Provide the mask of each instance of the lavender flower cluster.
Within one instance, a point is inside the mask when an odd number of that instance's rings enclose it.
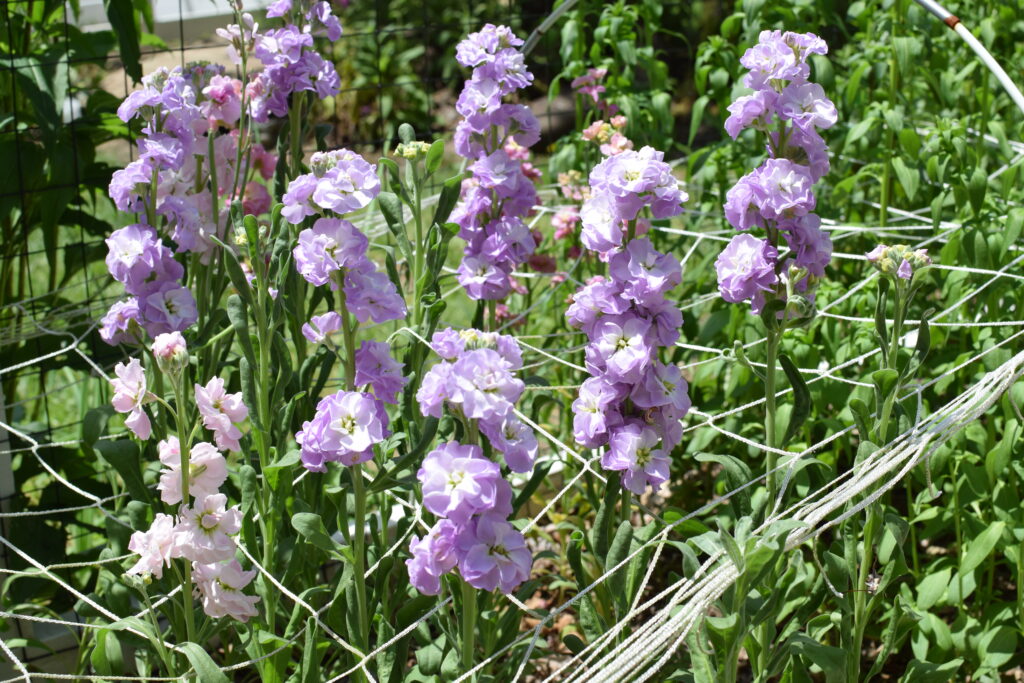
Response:
[[[324,1],[311,3],[307,8],[303,2],[293,4],[292,0],[279,0],[268,7],[267,18],[277,18],[295,14],[306,22],[300,27],[288,22],[284,27],[260,33],[251,15],[243,14],[241,25],[233,24],[224,29],[218,29],[217,34],[231,43],[229,56],[235,64],[242,65],[242,54],[252,54],[260,60],[264,68],[255,74],[247,86],[248,106],[254,121],[260,124],[268,121],[270,116],[285,117],[289,112],[291,94],[311,90],[321,99],[335,95],[340,91],[340,79],[332,63],[324,59],[314,48],[314,33],[325,35],[331,42],[339,39],[342,31],[339,19],[332,14],[330,3]]]
[[[795,293],[813,302],[814,288],[831,258],[832,244],[814,210],[816,202],[811,186],[830,169],[827,146],[817,131],[835,125],[838,113],[820,85],[808,81],[810,70],[807,60],[811,54],[827,54],[826,42],[814,35],[775,31],[762,31],[757,45],[749,49],[739,61],[749,71],[743,82],[755,92],[741,97],[730,105],[725,129],[735,139],[744,128],[753,128],[766,134],[768,157],[762,165],[739,180],[727,194],[724,215],[734,228],[745,233],[735,236],[716,261],[720,294],[728,302],[750,302],[755,313],[762,309],[768,296],[787,299]],[[779,236],[785,238],[791,257],[780,263]],[[754,228],[764,228],[768,236],[764,240],[746,232]]]
[[[462,118],[454,135],[456,153],[470,161],[471,177],[463,182],[461,201],[452,214],[452,220],[460,226],[460,237],[467,242],[463,259],[458,270],[458,280],[473,300],[495,300],[504,298],[513,287],[511,273],[519,265],[527,261],[537,246],[535,238],[523,220],[537,202],[537,194],[532,180],[538,173],[525,161],[527,149],[539,140],[540,124],[527,106],[504,102],[503,98],[530,84],[534,77],[526,68],[523,54],[517,48],[524,43],[507,27],[488,24],[480,31],[471,34],[457,46],[456,60],[463,66],[474,69],[455,106]]]
[[[623,486],[639,495],[650,485],[656,488],[669,479],[669,454],[682,440],[680,420],[690,409],[687,384],[678,367],[658,360],[658,348],[676,343],[682,321],[680,310],[664,296],[681,281],[681,267],[675,256],[658,252],[647,237],[634,237],[644,209],[657,219],[680,214],[685,197],[660,154],[647,146],[638,152],[622,151],[606,158],[590,174],[590,195],[582,209],[583,243],[608,262],[609,277],[596,276],[576,293],[566,315],[570,325],[585,332],[590,340],[585,352],[586,368],[594,376],[584,382],[573,405],[575,441],[589,448],[608,446],[600,461],[606,470],[621,472]]]
[[[100,335],[108,344],[141,343],[143,330],[151,337],[189,327],[197,320],[197,306],[192,292],[180,282],[185,270],[174,258],[174,253],[196,253],[203,264],[211,263],[217,240],[224,240],[228,229],[228,208],[233,201],[241,200],[245,213],[257,216],[270,212],[272,199],[265,182],[272,177],[278,158],[253,139],[251,121],[264,122],[273,116],[287,116],[291,93],[311,91],[321,98],[337,94],[340,84],[335,68],[313,49],[313,31],[322,32],[333,41],[342,30],[327,1],[293,9],[306,23],[300,28],[292,24],[262,33],[250,14],[242,14],[242,22],[217,31],[229,42],[228,55],[235,64],[244,65],[248,56],[258,56],[263,67],[251,74],[246,84],[226,74],[223,65],[201,64],[158,70],[142,79],[142,88],[129,94],[117,111],[124,122],[141,120],[140,157],[112,175],[109,193],[117,209],[140,215],[140,222],[115,231],[108,240],[107,266],[114,278],[123,283],[129,298],[114,304],[102,320]],[[275,3],[282,12],[268,14],[271,18],[293,11],[290,1]]]
[[[300,232],[297,246],[293,250],[296,269],[302,277],[315,286],[329,285],[335,291],[341,282],[347,307],[361,324],[371,319],[377,323],[404,318],[407,312],[406,304],[394,285],[385,273],[379,272],[367,254],[369,240],[355,225],[344,219],[324,214],[329,211],[339,215],[365,208],[379,193],[380,186],[375,167],[353,152],[343,149],[316,153],[310,159],[311,172],[297,177],[290,184],[283,198],[285,206],[281,215],[294,224],[302,223],[307,216],[322,215],[311,227]],[[341,327],[341,317],[320,318],[318,336],[310,327],[306,337],[318,343],[326,334]]]
[[[241,530],[241,510],[237,507],[226,508],[227,496],[218,490],[227,479],[227,463],[221,450],[239,450],[240,431],[236,425],[248,418],[248,410],[242,401],[241,393],[226,394],[222,378],[214,377],[205,387],[195,384],[195,399],[205,427],[214,433],[216,445],[206,442],[193,443],[188,453],[187,472],[182,472],[183,461],[179,439],[172,435],[158,444],[159,461],[164,465],[157,487],[163,503],[180,506],[176,516],[157,512],[149,530],[133,532],[127,548],[141,557],[126,573],[161,579],[164,567],[177,557],[192,563],[192,571],[205,612],[213,618],[229,616],[244,622],[258,613],[255,608],[258,598],[241,592],[255,576],[255,570],[244,571],[235,557],[236,544],[233,537]],[[113,406],[119,412],[131,414],[126,423],[140,439],[147,440],[151,433],[150,422],[142,407],[149,397],[145,374],[138,359],[132,358],[127,365],[118,364],[115,370]],[[158,335],[151,348],[160,363],[187,362],[187,351],[184,340],[178,332]],[[187,499],[183,494],[183,479],[188,489]]]
[[[513,513],[511,485],[501,476],[501,466],[484,456],[480,445],[451,442],[442,445],[427,455],[417,475],[422,487],[424,508],[440,518],[422,539],[414,535],[410,545],[411,558],[406,561],[412,584],[424,594],[438,594],[441,576],[457,567],[464,581],[480,590],[510,592],[529,577],[532,556],[521,533],[506,519]],[[416,396],[424,415],[440,417],[445,406],[464,421],[468,429],[480,431],[513,472],[531,471],[538,447],[534,432],[515,415],[514,406],[526,385],[512,374],[523,366],[519,348],[513,337],[474,330],[456,331],[449,328],[434,334],[431,347],[443,360],[429,369]]]

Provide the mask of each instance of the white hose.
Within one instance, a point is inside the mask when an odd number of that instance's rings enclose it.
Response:
[[[951,28],[963,39],[994,75],[1013,100],[1020,110],[1024,114],[1024,95],[999,64],[988,51],[965,26],[960,19],[953,14],[936,0],[916,0],[917,3]]]
[[[1024,113],[1024,95],[1000,65],[988,51],[966,27],[962,22],[957,22],[953,29],[972,49],[999,81],[1021,111]]]

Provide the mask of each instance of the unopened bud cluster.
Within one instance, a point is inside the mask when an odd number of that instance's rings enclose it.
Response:
[[[914,250],[904,245],[891,246],[880,244],[870,252],[866,254],[867,260],[878,270],[882,273],[890,276],[894,275],[905,280],[909,280],[917,270],[932,265],[932,261],[925,249]]]

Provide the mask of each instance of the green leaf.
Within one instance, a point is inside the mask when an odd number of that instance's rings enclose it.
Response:
[[[991,553],[999,540],[1006,526],[1005,521],[994,521],[984,531],[970,542],[960,564],[960,574],[965,575],[980,566]]]
[[[919,583],[917,587],[917,598],[916,605],[919,609],[926,610],[938,603],[945,593],[951,577],[952,571],[949,566],[939,571],[927,574]]]
[[[913,201],[916,195],[919,185],[920,179],[918,170],[915,168],[910,168],[901,157],[894,157],[891,161],[893,169],[909,200]]]
[[[126,73],[137,83],[141,81],[142,75],[140,42],[135,17],[135,11],[131,0],[104,0],[104,8],[114,33],[117,37],[119,45],[119,55]]]
[[[688,139],[688,145],[692,145],[701,124],[706,107],[710,100],[709,96],[705,95],[698,98],[694,103],[691,112],[691,117],[689,134]]]
[[[1009,210],[1007,214],[1006,225],[1002,232],[1003,236],[1003,245],[1004,251],[1008,251],[1011,246],[1014,245],[1019,237],[1024,226],[1024,208],[1017,207]]]
[[[873,417],[866,403],[861,398],[855,397],[849,401],[849,406],[858,430],[859,434],[862,439],[868,438],[871,433],[873,426]]]
[[[230,683],[230,679],[219,669],[210,656],[200,645],[192,642],[185,642],[179,646],[192,666],[200,683]]]
[[[442,225],[446,223],[460,196],[463,177],[461,174],[447,179],[442,185],[435,210],[432,220],[433,224]]]
[[[878,370],[871,374],[871,380],[875,387],[876,395],[877,405],[881,406],[885,399],[898,388],[899,374],[896,370],[887,367],[886,369]]]
[[[798,369],[789,357],[780,353],[779,360],[790,382],[794,392],[794,405],[782,443],[784,447],[796,434],[809,415],[811,406],[811,398],[807,385]]]
[[[975,168],[968,181],[967,186],[967,192],[970,203],[973,210],[976,215],[980,213],[983,207],[988,183],[988,176],[980,165]]]
[[[609,571],[628,556],[633,536],[633,526],[628,520],[623,520],[619,525],[609,549],[604,570]],[[627,566],[623,566],[607,578],[607,586],[623,610],[628,606],[629,597],[626,590]]]
[[[409,123],[403,123],[399,125],[398,131],[399,137],[402,141],[402,142],[407,144],[415,141],[415,130]]]
[[[313,545],[330,553],[337,553],[337,547],[327,531],[319,514],[308,512],[299,512],[292,516],[292,525],[300,535]]]
[[[431,175],[439,169],[443,160],[444,150],[445,145],[443,140],[439,139],[432,143],[426,155],[425,164],[427,174]]]
[[[379,192],[378,199],[381,212],[389,229],[394,237],[407,263],[411,263],[413,251],[407,235],[402,205],[397,195],[390,192]],[[416,249],[421,249],[424,245],[417,245]]]
[[[941,664],[922,661],[917,659],[912,660],[908,665],[905,674],[899,679],[901,683],[947,683],[955,678],[953,674],[958,672],[964,663],[963,658],[957,658]]]
[[[982,658],[982,666],[998,670],[1011,660],[1016,653],[1017,635],[1014,629],[1006,625],[1002,625],[990,631],[981,637],[978,647],[978,651]]]
[[[790,644],[792,651],[821,668],[828,683],[842,683],[846,681],[846,652],[840,648],[823,645],[802,634],[797,634],[792,637]]]
[[[94,447],[100,454],[119,474],[132,498],[141,501],[150,501],[150,494],[142,479],[140,455],[137,445],[128,439],[98,441]]]
[[[726,551],[730,559],[737,569],[739,573],[743,573],[745,565],[743,553],[736,541],[728,531],[721,529],[719,532],[719,539],[723,547]]]

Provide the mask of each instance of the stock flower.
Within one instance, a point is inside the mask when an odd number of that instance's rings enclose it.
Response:
[[[197,499],[217,493],[220,487],[227,479],[227,466],[225,458],[211,443],[200,442],[193,445],[190,451],[188,479],[189,495]],[[160,442],[159,447],[160,460],[167,469],[163,470],[157,487],[161,494],[161,500],[170,506],[182,501],[182,483],[180,449],[177,437],[170,437],[167,441]]]
[[[341,329],[342,323],[341,315],[334,311],[330,311],[321,315],[313,316],[308,323],[304,324],[301,329],[303,336],[312,343],[317,344],[323,342],[328,336]]]
[[[139,439],[144,440],[148,439],[151,433],[151,422],[142,407],[147,397],[147,383],[144,370],[139,360],[131,357],[128,364],[118,363],[115,367],[116,379],[111,380],[114,395],[111,402],[116,412],[129,414],[124,423]]]
[[[143,324],[148,334],[155,336],[162,333],[185,330],[197,321],[198,315],[196,303],[192,292],[175,281],[155,281],[146,285],[140,292],[138,296],[141,306]]]
[[[829,128],[837,122],[837,111],[835,105],[825,94],[821,84],[809,83],[788,84],[778,96],[777,109],[780,118],[792,121],[801,128]]]
[[[631,240],[624,250],[613,255],[609,261],[609,271],[615,280],[625,283],[623,294],[641,305],[651,301],[656,301],[666,292],[679,284],[682,276],[679,262],[673,255],[657,252],[647,237]]]
[[[365,393],[340,391],[320,400],[312,421],[303,422],[303,429],[294,436],[301,449],[301,458],[304,466],[311,471],[326,471],[325,461],[340,462],[349,466],[367,461],[373,457],[372,446],[387,437],[387,415],[378,405],[372,395]]]
[[[523,382],[512,375],[505,361],[497,351],[487,348],[479,348],[463,355],[452,366],[447,388],[449,400],[459,405],[467,418],[488,421],[503,418],[522,394],[525,386]]]
[[[105,240],[109,250],[105,261],[112,277],[124,285],[129,294],[139,295],[150,280],[167,281],[179,279],[184,273],[183,267],[173,257],[172,253],[164,246],[151,227],[140,224],[131,224],[115,231]]]
[[[751,300],[758,292],[770,290],[778,280],[775,270],[775,266],[778,256],[777,250],[765,240],[759,239],[745,232],[734,237],[716,260],[715,264],[720,292],[724,300],[733,303]]]
[[[451,376],[452,364],[443,362],[434,365],[425,374],[416,395],[416,400],[423,415],[435,417],[440,419],[443,415],[443,406],[445,401],[449,399],[448,387]]]
[[[664,154],[648,146],[638,151],[628,150],[606,158],[591,171],[590,178],[591,191],[596,194],[605,194],[611,199],[615,214],[620,220],[633,221],[642,207],[648,206],[654,218],[661,219],[672,217],[682,212],[682,203],[687,196],[680,190],[668,164],[663,161]]]
[[[178,331],[157,335],[152,345],[151,349],[159,369],[166,374],[177,376],[188,365],[189,361],[187,345],[183,336]]]
[[[298,224],[307,216],[313,215],[319,210],[331,210],[338,214],[344,214],[366,207],[380,192],[380,182],[376,174],[376,168],[356,153],[346,149],[328,151],[314,153],[310,160],[311,173],[299,176],[291,182],[282,200],[285,206],[281,214],[293,224]]]
[[[375,396],[387,403],[395,404],[399,393],[408,381],[402,372],[404,364],[392,359],[390,345],[383,342],[363,341],[360,347],[355,354],[355,384],[360,385],[370,385]]]
[[[213,377],[205,387],[197,383],[194,387],[196,404],[205,427],[214,432],[215,440],[218,448],[228,451],[240,451],[239,439],[243,436],[236,424],[244,421],[248,416],[248,409],[243,402],[242,393],[228,394],[225,389],[225,381],[219,377]]]
[[[485,259],[477,256],[466,256],[460,264],[458,270],[458,281],[466,290],[470,298],[477,300],[488,299],[502,299],[510,290],[509,274]]]
[[[302,230],[299,234],[298,243],[293,252],[297,272],[310,283],[319,286],[329,282],[333,273],[344,268],[353,268],[362,266],[365,262],[369,242],[367,237],[349,221],[336,218],[319,218],[312,227]]]
[[[779,227],[794,256],[795,264],[800,267],[807,269],[809,273],[818,277],[824,276],[824,270],[831,260],[832,252],[832,243],[827,233],[820,228],[821,222],[820,218],[814,214],[808,214],[794,221],[780,222]]]
[[[163,569],[165,565],[169,566],[173,555],[177,539],[174,518],[164,513],[156,513],[152,524],[146,532],[134,531],[128,543],[129,550],[140,555],[139,560],[125,572],[130,575],[151,575],[158,579],[162,577]]]
[[[520,419],[510,412],[500,420],[480,421],[480,430],[488,439],[492,447],[503,455],[506,463],[511,471],[519,473],[528,472],[532,470],[538,449],[538,443],[534,431]]]
[[[458,567],[463,579],[472,586],[481,590],[490,591],[497,589],[504,593],[509,593],[529,578],[532,561],[532,556],[521,533],[505,520],[492,515],[485,515],[462,528],[456,539],[459,556]]]
[[[586,447],[594,448],[606,442],[610,428],[620,425],[623,419],[617,408],[624,397],[624,392],[616,385],[599,376],[589,378],[582,383],[578,396],[571,405],[574,414],[573,425],[573,432],[575,440]]]
[[[256,574],[255,570],[245,571],[234,557],[226,561],[207,563],[197,562],[193,563],[193,577],[200,595],[204,611],[211,618],[230,617],[245,623],[248,619],[260,615],[255,606],[259,601],[259,597],[242,594],[242,589],[250,583]]]
[[[472,516],[494,511],[509,514],[511,509],[496,510],[504,498],[510,499],[510,495],[502,495],[509,484],[502,478],[498,465],[484,457],[478,445],[463,445],[452,441],[441,445],[428,453],[417,473],[417,479],[421,482],[424,508],[439,517],[445,517],[460,525],[466,523]]]
[[[601,459],[602,467],[609,470],[622,472],[622,483],[624,487],[636,494],[643,494],[649,484],[656,489],[669,478],[669,460],[664,450],[657,447],[661,438],[654,429],[637,421],[631,421],[614,430],[610,438],[609,447]]]
[[[350,271],[346,273],[344,285],[347,307],[360,323],[364,323],[371,319],[377,323],[381,323],[404,318],[408,311],[404,300],[398,292],[394,284],[386,274],[370,270],[375,267],[367,261],[369,268]]]
[[[679,413],[684,414],[688,411],[691,405],[688,393],[688,385],[677,365],[673,364],[665,364],[657,361],[648,368],[642,381],[634,386],[630,396],[635,405],[645,409],[666,406],[670,406]]]
[[[467,338],[455,330],[449,327],[442,330],[435,331],[432,337],[430,346],[433,351],[444,360],[453,361],[465,350],[467,343]]]
[[[607,371],[609,377],[615,381],[634,382],[638,380],[652,359],[652,350],[645,337],[650,329],[650,322],[640,317],[631,317],[620,323],[612,320],[604,320],[595,327],[593,338],[594,342],[591,347]]]
[[[137,299],[133,296],[125,300],[115,302],[101,320],[101,326],[99,330],[100,337],[108,344],[115,345],[122,343],[137,343],[141,341],[140,312]]]
[[[605,193],[591,195],[583,204],[580,211],[580,215],[582,224],[581,241],[586,248],[600,253],[610,251],[620,246],[623,240],[623,226],[621,217],[617,214],[617,208],[612,198]]]
[[[182,506],[178,528],[179,538],[176,550],[177,555],[198,563],[214,563],[228,560],[233,558],[236,546],[232,537],[241,529],[241,512],[238,507],[226,508],[227,497],[222,493],[204,495],[196,498],[192,506]]]
[[[440,519],[421,539],[414,534],[411,539],[409,549],[411,556],[406,562],[411,584],[423,595],[436,595],[440,593],[440,577],[454,568],[457,562],[455,547],[456,525],[448,519]]]
[[[750,95],[740,97],[728,106],[729,115],[724,124],[725,130],[735,140],[742,130],[752,126],[760,130],[765,130],[770,123],[771,117],[775,110],[778,94],[772,90],[759,90]]]

